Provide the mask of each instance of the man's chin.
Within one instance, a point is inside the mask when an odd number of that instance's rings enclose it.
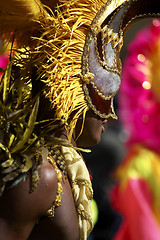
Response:
[[[90,147],[95,146],[100,143],[101,139],[102,138],[93,138],[87,141],[86,139],[86,141],[82,141],[82,142],[77,140],[76,145],[77,143],[77,147]]]

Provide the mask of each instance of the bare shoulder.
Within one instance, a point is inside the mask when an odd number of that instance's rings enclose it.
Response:
[[[61,198],[61,205],[55,209],[55,217],[50,218],[46,215],[47,211],[51,208],[54,202],[55,198],[57,194],[57,186],[58,182],[57,173],[52,165],[46,160],[44,164],[41,167],[41,175],[40,180],[38,186],[34,192],[30,193],[30,174],[25,181],[20,183],[15,187],[6,191],[0,199],[0,240],[4,240],[8,239],[13,240],[38,240],[49,240],[54,239],[71,240],[75,240],[79,239],[78,220],[73,197],[71,188],[68,179],[63,177],[62,183],[63,191]]]
[[[57,173],[51,163],[47,160],[44,163],[41,168],[40,180],[37,189],[31,194],[34,194],[37,199],[38,196],[41,212],[42,215],[46,213],[46,212],[52,205],[57,194],[57,185],[58,181],[57,177]]]
[[[56,196],[57,190],[57,174],[55,170],[51,164],[46,160],[44,164],[42,165],[41,170],[41,175],[40,180],[38,186],[34,192],[30,193],[30,175],[28,175],[27,179],[19,184],[15,187],[11,189],[6,190],[0,199],[0,236],[5,230],[8,235],[11,230],[12,235],[15,234],[17,238],[10,238],[13,239],[25,239],[30,233],[35,224],[41,216],[45,214],[52,205]],[[8,238],[3,238],[6,239]]]
[[[46,216],[42,216],[42,218],[40,218],[38,222],[35,226],[28,240],[51,240],[55,239],[68,240],[78,240],[79,238],[79,233],[78,220],[77,216],[76,207],[74,201],[70,184],[68,178],[63,177],[62,183],[63,191],[63,192],[61,196],[61,204],[59,207],[55,208],[55,212],[54,216],[50,217]]]
[[[44,164],[42,166],[40,172],[40,180],[38,185],[34,192],[30,192],[30,186],[31,182],[30,181],[31,177],[29,174],[26,180],[20,183],[15,187],[6,191],[0,201],[4,201],[4,204],[8,203],[10,205],[14,205],[14,209],[16,209],[16,211],[20,211],[22,208],[24,212],[25,211],[29,208],[33,208],[34,209],[33,214],[36,218],[40,215],[42,215],[46,212],[53,202],[56,196],[57,186],[57,175],[55,170],[51,164],[46,160]],[[25,209],[23,209],[23,206],[25,206]]]

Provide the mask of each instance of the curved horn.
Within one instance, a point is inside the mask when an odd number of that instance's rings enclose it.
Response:
[[[143,18],[152,17],[160,17],[160,11],[157,0],[149,1],[151,0],[113,0],[107,2],[97,14],[92,24],[89,34],[87,35],[82,59],[82,74],[83,86],[85,93],[87,97],[86,98],[91,108],[101,117],[107,118],[110,116],[115,117],[114,111],[106,114],[106,108],[99,105],[108,105],[108,101],[114,97],[118,90],[120,86],[121,78],[121,63],[119,55],[121,48],[123,44],[123,37],[129,26],[133,23]],[[111,103],[111,108],[113,111],[113,107]]]

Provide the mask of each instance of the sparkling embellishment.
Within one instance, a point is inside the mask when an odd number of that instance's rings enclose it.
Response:
[[[150,82],[146,81],[144,81],[142,85],[143,88],[149,90],[147,89],[151,89],[151,86]]]

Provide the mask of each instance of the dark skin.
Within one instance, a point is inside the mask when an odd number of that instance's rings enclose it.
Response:
[[[54,217],[50,218],[45,215],[47,211],[52,205],[56,196],[57,188],[57,175],[55,170],[51,164],[46,159],[41,168],[41,177],[37,189],[32,193],[29,192],[30,188],[30,175],[28,174],[26,181],[20,183],[15,187],[5,191],[3,195],[0,199],[0,240],[55,240],[79,240],[78,220],[70,185],[68,180],[63,176],[62,184],[63,188],[63,192],[61,200],[61,206],[56,208]],[[89,109],[86,119],[83,132],[77,141],[77,146],[87,146],[93,145],[99,142],[101,135],[104,130],[103,124],[107,123],[98,117]],[[74,139],[78,136],[81,124],[81,120],[79,120],[73,135],[72,143],[76,146]],[[64,138],[66,132],[61,132],[61,137]]]

